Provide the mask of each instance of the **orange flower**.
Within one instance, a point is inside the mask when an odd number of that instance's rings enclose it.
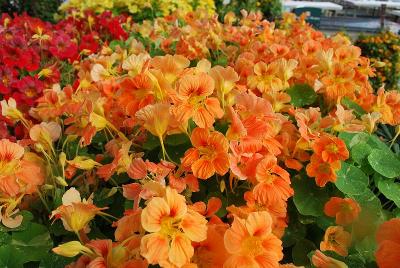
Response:
[[[163,154],[164,160],[166,155],[165,145],[164,147],[163,137],[167,130],[169,125],[170,119],[170,114],[169,110],[171,105],[160,103],[156,103],[158,104],[148,105],[140,110],[136,113],[136,117],[141,125],[152,134],[157,137],[158,137],[160,142]]]
[[[376,239],[378,244],[378,248],[375,254],[377,263],[379,267],[386,268],[395,268],[399,266],[400,262],[400,218],[395,218],[390,220],[383,223],[379,228],[376,235]]]
[[[318,186],[323,187],[325,186],[327,182],[335,182],[337,178],[336,174],[335,172],[340,169],[341,165],[340,161],[337,161],[330,163],[322,161],[324,160],[314,153],[311,157],[311,159],[310,163],[306,166],[307,175],[311,177],[315,177],[316,183]]]
[[[358,203],[354,200],[350,198],[344,198],[344,199],[336,197],[332,197],[325,205],[324,210],[325,214],[330,217],[336,217],[336,224],[343,225],[347,225],[351,223],[357,219],[361,209]]]
[[[188,74],[182,77],[179,81],[179,85],[174,107],[172,108],[172,112],[176,117],[178,121],[185,125],[191,117],[196,124],[196,125],[202,128],[210,128],[215,121],[215,118],[220,118],[224,115],[224,111],[222,110],[218,99],[214,97],[208,97],[213,93],[215,84],[213,79],[208,75],[204,73],[197,74]]]
[[[223,241],[225,232],[228,227],[226,224],[208,224],[207,239],[199,243],[195,244],[194,262],[197,264],[197,267],[217,268],[221,268],[229,255],[221,241]]]
[[[344,263],[342,262],[327,256],[322,253],[321,251],[317,250],[316,251],[312,257],[312,264],[317,268],[348,268],[348,266]]]
[[[0,142],[0,191],[7,195],[13,197],[20,193],[25,193],[30,194],[36,191],[38,185],[41,185],[44,181],[45,176],[43,170],[40,157],[32,153],[24,153],[24,148],[18,144],[3,138]]]
[[[222,133],[215,131],[209,132],[207,129],[197,128],[193,130],[191,137],[191,141],[194,147],[188,150],[185,154],[182,160],[182,165],[186,167],[190,167],[195,176],[202,179],[207,179],[215,174],[224,175],[228,171],[229,167],[228,151],[229,147],[228,141]]]
[[[324,162],[332,163],[339,160],[344,160],[348,159],[349,155],[349,153],[344,142],[340,139],[336,137],[325,135],[324,135],[318,139],[314,142],[313,149],[315,153],[316,154],[320,156]]]
[[[91,197],[87,200],[81,199],[80,194],[73,186],[63,194],[62,201],[63,205],[59,206],[57,209],[52,212],[51,217],[57,219],[61,219],[65,229],[77,233],[82,230],[88,233],[88,224],[97,214],[102,215],[108,215],[100,211],[107,208],[99,208],[93,205]]]
[[[290,186],[290,180],[289,173],[280,167],[277,163],[276,157],[271,154],[267,154],[264,158],[257,166],[256,171],[256,178],[259,183],[254,187],[253,192],[256,200],[261,203],[267,205],[273,204],[277,202],[286,201],[289,197],[293,195],[294,191]]]
[[[147,260],[151,264],[160,264],[164,262],[169,262],[179,267],[189,263],[194,253],[192,242],[200,242],[206,239],[207,235],[207,221],[203,216],[187,207],[184,196],[178,194],[176,190],[167,187],[165,197],[155,197],[151,199],[146,208],[144,208],[141,217],[142,226],[149,233],[142,238],[141,245],[141,253]]]
[[[350,246],[351,242],[351,234],[345,231],[344,230],[342,226],[331,226],[327,228],[327,229],[324,236],[324,240],[320,244],[320,248],[323,252],[324,251],[328,250],[333,251],[342,256],[347,256],[348,252],[348,247]]]
[[[226,231],[224,238],[225,247],[231,255],[228,260],[224,264],[223,268],[244,267],[252,267],[256,268],[267,267],[278,267],[278,262],[283,258],[281,242],[276,236],[271,233],[272,223],[272,219],[268,212],[262,211],[264,212],[254,212],[250,214],[246,220],[235,217],[233,222],[231,228]]]
[[[153,67],[161,71],[169,83],[173,83],[177,78],[180,73],[187,67],[189,66],[190,62],[188,59],[181,55],[167,55],[165,56],[157,56],[152,59],[151,59],[150,63],[151,67]]]

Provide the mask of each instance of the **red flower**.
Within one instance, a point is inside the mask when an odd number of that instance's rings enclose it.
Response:
[[[67,60],[74,61],[78,56],[78,47],[76,43],[72,42],[70,36],[62,32],[58,32],[55,36],[51,41],[50,47],[49,50],[53,56],[54,56],[60,59],[60,60],[64,60],[69,59]]]

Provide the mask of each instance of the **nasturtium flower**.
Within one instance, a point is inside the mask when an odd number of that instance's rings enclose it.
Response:
[[[325,204],[324,209],[325,214],[330,217],[336,217],[336,224],[342,225],[346,225],[350,224],[356,220],[361,210],[360,205],[354,200],[350,198],[331,197],[329,201]]]
[[[317,268],[348,268],[348,266],[343,262],[327,256],[320,251],[318,250],[316,250],[312,257],[312,264]]]
[[[341,165],[340,161],[335,161],[331,163],[323,161],[323,159],[319,156],[315,154],[311,155],[311,159],[310,163],[306,166],[307,175],[311,177],[315,177],[316,183],[318,186],[323,187],[329,182],[335,182],[337,178],[336,172],[340,169]]]
[[[216,118],[220,118],[223,116],[224,112],[220,106],[220,102],[217,98],[210,96],[214,93],[215,82],[208,74],[202,73],[198,74],[187,74],[180,78],[178,82],[178,87],[175,104],[172,108],[172,112],[180,123],[185,124],[191,117],[196,124],[196,125],[202,128],[210,128],[214,123]]]
[[[64,227],[67,230],[78,234],[81,230],[86,232],[89,230],[88,227],[89,222],[97,215],[107,215],[101,211],[107,208],[99,208],[93,204],[92,198],[87,199],[81,199],[80,193],[73,186],[63,194],[62,201],[62,205],[55,210],[51,212],[51,218],[57,219],[61,219]]]
[[[168,187],[164,197],[156,197],[152,198],[142,212],[141,217],[141,222],[144,229],[149,233],[142,238],[141,243],[141,253],[147,260],[151,264],[160,264],[164,262],[169,262],[178,267],[182,267],[189,262],[195,252],[191,242],[201,242],[207,238],[207,221],[205,217],[187,207],[184,196],[178,194],[176,190]]]
[[[20,193],[25,193],[30,194],[36,191],[38,186],[44,182],[45,176],[43,166],[39,157],[32,153],[25,153],[22,146],[7,139],[2,139],[0,142],[0,191],[5,195],[13,197]]]
[[[340,139],[336,137],[325,135],[321,136],[323,137],[317,139],[314,143],[313,145],[314,153],[320,156],[324,162],[332,163],[339,160],[345,161],[344,160],[348,159],[349,155],[349,153],[343,140]]]
[[[187,150],[182,160],[182,165],[186,167],[190,167],[195,176],[201,179],[208,179],[216,173],[220,175],[225,175],[229,168],[228,150],[229,146],[228,142],[223,134],[217,131],[211,131],[201,128],[197,128],[193,130],[191,137],[191,141],[194,148]]]
[[[390,220],[383,223],[378,229],[376,236],[378,247],[375,253],[377,263],[379,267],[386,268],[394,268],[399,266],[400,260],[400,218],[395,218]]]
[[[269,267],[278,267],[279,261],[283,258],[282,247],[282,241],[277,238],[272,232],[272,218],[267,211],[250,213],[247,219],[242,219],[238,217],[235,217],[231,227],[225,232],[224,241],[225,247],[231,256],[225,261],[223,268],[246,267],[252,267],[256,268]]]
[[[323,252],[328,250],[333,251],[342,256],[347,256],[348,254],[348,248],[350,247],[351,241],[351,234],[344,230],[345,229],[341,226],[329,226],[325,232],[324,239],[320,244],[320,248]]]

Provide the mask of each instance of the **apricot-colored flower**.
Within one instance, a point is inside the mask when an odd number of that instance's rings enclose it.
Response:
[[[201,128],[197,128],[193,130],[191,137],[191,141],[194,148],[189,149],[185,154],[182,160],[182,165],[186,167],[190,167],[195,176],[202,179],[207,179],[215,174],[224,175],[228,171],[229,167],[228,151],[229,147],[228,141],[222,133],[215,131],[209,132],[211,131]]]
[[[317,250],[316,251],[312,257],[312,264],[317,268],[348,268],[348,266],[344,263],[342,262],[327,256],[322,253],[321,251]]]
[[[400,260],[400,218],[395,218],[390,220],[383,223],[379,228],[377,232],[376,237],[378,248],[375,254],[377,263],[379,267],[386,268],[395,268],[399,266]]]
[[[224,108],[226,103],[226,97],[232,90],[235,86],[235,84],[239,79],[238,75],[232,67],[227,67],[225,68],[221,66],[216,66],[211,69],[209,73],[213,80],[214,78],[217,95],[222,104],[223,109]]]
[[[36,155],[32,153],[24,153],[24,148],[18,144],[12,142],[7,139],[2,139],[0,142],[0,191],[9,196],[15,196],[21,192],[29,194],[35,192],[38,186],[44,182],[44,173],[41,164],[41,159]]]
[[[170,262],[178,267],[181,267],[190,262],[194,252],[192,241],[196,242],[200,242],[206,239],[207,235],[207,221],[203,216],[187,207],[184,196],[178,194],[176,190],[168,187],[164,197],[155,197],[151,199],[146,208],[143,209],[141,216],[142,227],[149,233],[142,238],[141,245],[141,253],[147,260],[151,264],[159,264],[166,261]]]
[[[156,103],[158,104],[148,105],[140,110],[136,114],[136,118],[138,119],[138,123],[150,132],[150,133],[159,138],[162,149],[164,160],[166,155],[166,152],[163,140],[165,134],[168,128],[170,120],[170,114],[169,110],[171,105],[160,103]]]
[[[215,121],[215,118],[221,118],[224,113],[220,106],[219,100],[214,97],[210,97],[214,90],[214,80],[208,75],[204,73],[200,73],[198,74],[188,74],[184,76],[178,81],[179,83],[175,104],[172,109],[172,111],[177,119],[184,125],[191,117],[196,124],[196,125],[202,128],[210,128]]]
[[[177,78],[180,73],[187,67],[189,66],[190,62],[188,59],[181,55],[168,55],[164,56],[157,56],[152,59],[151,58],[150,65],[153,67],[161,71],[169,83],[173,83]]]
[[[326,162],[319,156],[315,154],[311,155],[311,159],[310,163],[306,166],[307,175],[311,177],[315,177],[316,183],[318,186],[323,187],[329,182],[335,182],[337,178],[336,173],[336,171],[340,169],[341,165],[340,161],[336,161],[331,163]]]
[[[320,244],[320,248],[323,252],[324,251],[328,250],[333,251],[342,256],[347,256],[348,252],[348,249],[351,243],[351,234],[345,231],[343,227],[341,226],[331,226],[326,229],[326,231],[324,237],[324,242],[323,240]]]
[[[246,220],[235,217],[231,227],[225,232],[224,241],[225,247],[230,255],[229,259],[224,263],[224,268],[244,267],[264,268],[271,267],[278,267],[278,262],[283,258],[281,241],[276,236],[271,233],[272,229],[272,218],[267,211],[250,213]]]
[[[289,173],[282,168],[278,165],[276,157],[271,154],[267,154],[264,158],[257,166],[256,171],[256,178],[259,183],[254,187],[253,192],[256,199],[259,202],[266,205],[270,205],[274,203],[282,201],[286,201],[289,197],[293,195],[294,191],[290,186],[290,180]]]
[[[324,211],[327,216],[336,218],[336,224],[342,225],[346,225],[350,224],[356,220],[361,210],[361,208],[358,203],[354,200],[350,198],[344,198],[344,199],[337,197],[333,197],[325,204]]]
[[[207,232],[207,239],[199,243],[195,243],[195,252],[193,258],[198,267],[217,268],[221,268],[229,256],[228,252],[227,252],[223,243],[224,235],[229,225],[220,223],[218,224],[209,224]]]
[[[82,200],[79,192],[73,187],[64,193],[62,200],[62,205],[57,208],[56,210],[52,211],[51,218],[61,219],[65,229],[77,233],[82,230],[86,232],[88,231],[88,224],[97,214],[102,215],[107,215],[100,211],[107,208],[99,208],[94,205],[91,198]]]
[[[332,163],[339,160],[345,161],[349,156],[349,153],[344,142],[340,139],[336,137],[325,135],[324,135],[318,139],[314,142],[313,147],[314,153],[320,156],[324,162]]]

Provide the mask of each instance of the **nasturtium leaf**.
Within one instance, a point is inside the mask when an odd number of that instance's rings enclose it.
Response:
[[[176,146],[187,143],[190,144],[190,140],[188,136],[185,134],[173,134],[175,135],[170,135],[166,137],[164,143],[168,145],[175,146]]]
[[[377,172],[385,177],[390,178],[400,177],[400,161],[392,152],[384,150],[374,149],[368,157],[368,161],[372,168]]]
[[[296,207],[301,214],[311,216],[319,216],[323,215],[323,207],[325,203],[329,198],[326,188],[321,188],[315,185],[314,179],[309,178],[304,178],[300,179],[296,179],[293,181],[294,195],[293,200]]]
[[[48,253],[43,259],[42,257],[39,267],[40,268],[61,267],[64,267],[70,263],[71,263],[71,259],[66,257],[61,256],[53,253]]]
[[[11,236],[8,233],[4,232],[0,232],[0,246],[1,246],[9,244],[10,240],[11,240]]]
[[[293,221],[295,220],[291,218],[291,219],[288,226],[285,230],[284,236],[282,237],[283,247],[289,247],[293,245],[298,241],[302,240],[305,237],[306,233],[306,226],[298,221]]]
[[[160,147],[160,143],[159,138],[153,135],[149,134],[147,137],[147,139],[143,145],[143,149],[150,151],[158,147]]]
[[[377,183],[377,186],[380,192],[388,199],[393,201],[397,206],[398,207],[400,207],[400,183],[393,180],[394,179],[389,179],[378,176],[376,176],[375,179]]]
[[[348,98],[346,97],[345,96],[342,100],[342,104],[348,108],[353,110],[354,113],[358,116],[364,115],[366,113],[364,109],[356,103]]]
[[[361,143],[354,145],[351,149],[351,158],[357,163],[361,165],[362,165],[372,150],[371,146],[365,143]]]
[[[117,46],[121,46],[119,47],[123,48],[125,44],[124,41],[120,40],[112,40],[109,45],[109,47],[113,50],[115,50]]]
[[[49,233],[46,227],[42,225],[35,223],[31,223],[30,227],[23,231],[17,232],[13,232],[12,237],[10,244],[12,246],[16,249],[21,251],[24,253],[19,257],[23,262],[36,261],[40,261],[40,259],[47,255],[49,250],[53,247],[53,243]]]
[[[286,93],[290,95],[291,99],[291,104],[292,104],[297,107],[304,107],[304,106],[313,104],[316,100],[317,99],[317,95],[313,88],[310,86],[306,84],[298,84],[293,86],[286,90]]]
[[[0,267],[5,268],[22,268],[23,266],[24,260],[20,258],[24,255],[24,252],[10,245],[4,245],[0,247]]]
[[[342,161],[341,169],[337,173],[337,179],[335,184],[338,189],[345,194],[350,195],[356,195],[361,194],[366,191],[369,183],[369,178],[364,174],[362,170],[352,165]]]
[[[306,239],[302,239],[296,243],[292,250],[292,257],[294,264],[298,266],[302,265],[303,266],[310,265],[310,261],[308,257],[307,257],[310,252],[315,250],[317,248],[314,243]]]

